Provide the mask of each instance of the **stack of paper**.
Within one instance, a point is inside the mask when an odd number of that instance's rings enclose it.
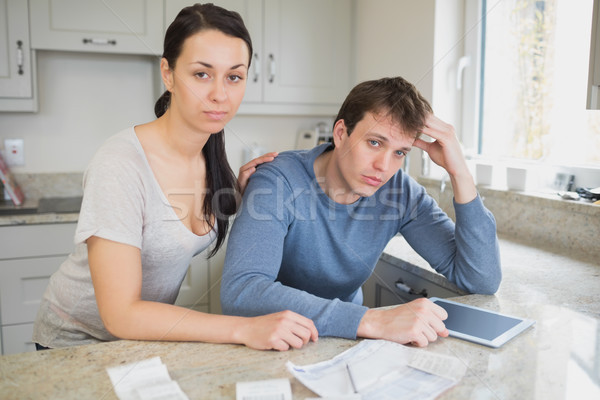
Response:
[[[176,382],[171,380],[166,367],[161,361],[159,357],[149,359],[129,364],[106,369],[114,388],[115,392],[120,400],[159,400],[163,399],[184,400],[188,400],[188,398]]]
[[[456,358],[433,353],[422,349],[418,349],[383,340],[363,340],[359,344],[329,360],[315,364],[304,366],[297,366],[288,361],[287,366],[288,370],[307,387],[322,397],[333,397],[359,393],[362,400],[403,399],[432,399],[460,381],[466,371],[466,365]]]

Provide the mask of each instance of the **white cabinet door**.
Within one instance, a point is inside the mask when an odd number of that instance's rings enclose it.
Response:
[[[101,52],[118,53],[159,55],[162,53],[163,21],[164,17],[163,0],[29,0],[30,8],[31,38],[32,48],[37,49]]]
[[[65,259],[67,255],[60,256],[6,260],[0,261],[0,313],[2,320],[2,325],[26,323],[34,321],[43,295],[48,284],[50,276],[56,271]]]
[[[34,73],[33,69],[35,64],[32,59],[34,55],[30,50],[28,8],[26,1],[18,0],[0,0],[0,111],[36,111],[37,103],[34,98]]]
[[[317,104],[341,104],[350,88],[351,53],[350,49],[351,27],[351,2],[344,0],[265,0],[264,50],[266,59],[265,63],[264,98],[266,102]]]
[[[2,327],[2,345],[3,355],[13,354],[25,352],[35,351],[35,345],[32,341],[33,327],[33,323],[23,324],[12,326],[6,326]]]
[[[209,308],[210,298],[210,293],[208,284],[209,270],[209,262],[206,258],[207,250],[193,258],[190,266],[182,284],[175,304],[180,306],[187,307],[200,311],[207,312]]]
[[[240,109],[240,114],[299,114],[334,115],[351,87],[351,32],[352,0],[214,0],[215,4],[240,13],[251,35],[253,46],[253,57],[248,79],[246,93]],[[185,0],[166,0],[166,25],[168,26],[183,7],[191,4]]]
[[[2,349],[2,354],[10,354],[25,351],[35,350],[31,341],[33,325],[43,294],[46,289],[50,277],[59,267],[66,257],[73,249],[73,238],[76,227],[75,223],[5,226],[0,227],[0,241],[2,248],[0,255],[0,318]]]
[[[0,243],[2,246],[2,251],[0,254],[0,260],[19,258],[26,258],[56,255],[64,255],[69,253],[74,250],[74,245],[73,241],[76,227],[76,223],[62,223],[58,224],[23,225],[11,226],[4,226],[0,227]]]

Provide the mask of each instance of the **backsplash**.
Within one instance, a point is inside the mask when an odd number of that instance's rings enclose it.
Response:
[[[24,193],[27,200],[36,200],[45,197],[64,197],[81,196],[83,192],[82,185],[83,173],[14,173],[15,180],[20,186]]]
[[[544,248],[575,258],[600,258],[600,206],[581,201],[573,201],[563,200],[557,197],[534,195],[518,192],[478,187],[486,207],[493,213],[496,220],[498,233],[533,246]],[[418,180],[451,218],[454,218],[453,193],[451,185],[447,184],[444,191],[440,191],[440,181],[432,179],[420,178]]]

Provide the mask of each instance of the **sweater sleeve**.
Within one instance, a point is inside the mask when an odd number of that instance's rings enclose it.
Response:
[[[498,290],[502,276],[498,241],[496,233],[496,222],[491,212],[485,208],[479,195],[469,203],[463,204],[454,203],[456,218],[456,224],[438,207],[434,200],[423,191],[417,201],[417,211],[413,218],[401,228],[400,232],[411,246],[438,272],[442,274],[462,289],[470,293],[493,294]]]
[[[335,336],[354,339],[360,322],[367,308],[360,305],[339,300],[321,298],[303,290],[281,284],[277,279],[282,261],[284,241],[290,225],[294,221],[293,190],[284,177],[268,169],[261,168],[252,177],[245,192],[242,207],[234,223],[229,236],[221,286],[221,301],[223,312],[230,315],[251,316],[263,315],[289,309],[313,320],[321,336]]]

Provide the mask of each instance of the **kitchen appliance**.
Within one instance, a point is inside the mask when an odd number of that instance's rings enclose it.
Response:
[[[312,129],[300,130],[297,135],[296,145],[296,149],[302,150],[306,149],[310,149],[320,144],[329,142],[333,142],[333,134],[331,130],[325,122],[319,122],[316,127]]]

